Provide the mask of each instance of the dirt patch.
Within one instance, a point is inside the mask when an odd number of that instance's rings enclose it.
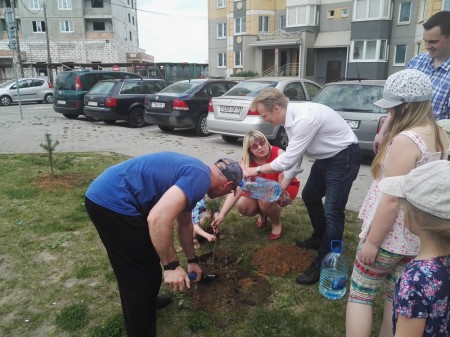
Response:
[[[86,179],[90,179],[84,174],[67,174],[65,175],[48,175],[39,177],[35,179],[31,182],[31,185],[36,186],[41,190],[48,191],[58,189],[69,189],[86,181]]]

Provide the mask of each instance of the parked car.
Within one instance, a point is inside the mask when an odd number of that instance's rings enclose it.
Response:
[[[388,111],[371,104],[382,97],[385,80],[353,80],[351,81],[339,81],[326,84],[316,96],[313,100],[314,102],[324,104],[330,107],[339,113],[348,123],[358,138],[361,151],[363,155],[373,155],[372,144],[375,137],[386,117]]]
[[[158,94],[147,95],[145,101],[145,121],[149,124],[156,124],[163,131],[171,131],[175,128],[188,128],[195,129],[195,133],[199,136],[205,136],[209,134],[208,127],[206,121],[208,113],[208,106],[210,98],[220,96],[237,84],[237,82],[227,80],[205,79],[194,79],[192,80],[184,80],[173,84],[164,89]]]
[[[83,108],[84,96],[95,84],[101,80],[111,79],[142,78],[141,76],[133,73],[111,71],[91,70],[83,69],[63,72],[58,75],[55,82],[55,95],[53,108],[55,112],[62,113],[67,119],[74,119],[83,114]]]
[[[53,103],[54,93],[53,85],[44,78],[35,77],[31,78],[18,78],[17,84],[20,92],[18,92],[15,79],[5,82],[0,85],[0,104],[6,106],[10,105],[13,102],[18,102],[20,97],[20,102],[30,101],[50,103],[49,104]]]
[[[146,95],[156,93],[173,83],[162,79],[115,79],[113,80],[104,80],[99,82],[90,89],[84,96],[84,106],[83,110],[85,115],[93,119],[99,119],[108,124],[113,124],[118,120],[126,120],[130,127],[141,127],[146,125],[144,118],[144,100]]]
[[[270,87],[276,88],[280,90],[292,101],[310,101],[316,94],[321,89],[320,85],[314,82],[296,77],[262,77],[243,81],[221,96],[211,99],[207,121],[210,132],[220,134],[225,142],[236,142],[239,138],[244,136],[249,130],[259,130],[275,145],[281,148],[285,149],[288,143],[288,138],[283,126],[274,126],[270,123],[264,121],[257,112],[248,111],[254,98],[263,90]]]

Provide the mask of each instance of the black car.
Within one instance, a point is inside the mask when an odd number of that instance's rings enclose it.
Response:
[[[126,120],[130,127],[141,127],[146,125],[144,118],[144,100],[146,95],[156,93],[173,83],[160,79],[115,79],[113,80],[104,80],[99,82],[87,92],[84,98],[84,106],[83,111],[86,116],[95,120],[101,120],[108,124],[113,124],[118,120]]]
[[[149,124],[156,124],[163,131],[171,131],[175,128],[188,128],[195,129],[195,133],[199,136],[205,136],[209,134],[206,121],[208,113],[209,100],[213,97],[220,96],[237,84],[237,82],[226,80],[199,79],[181,81],[173,84],[164,89],[158,94],[147,95],[145,99],[145,121]]]

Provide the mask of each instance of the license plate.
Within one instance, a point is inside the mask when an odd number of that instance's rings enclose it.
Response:
[[[151,102],[151,107],[156,108],[163,108],[165,107],[165,103],[157,102]]]
[[[65,106],[66,102],[65,100],[64,100],[57,100],[57,104],[64,104]]]
[[[353,129],[357,129],[359,126],[359,121],[350,120],[346,120],[346,121],[351,128]]]
[[[98,102],[89,101],[87,105],[90,106],[98,106]]]
[[[220,106],[220,112],[222,113],[239,114],[240,114],[241,108],[242,107],[226,106]]]

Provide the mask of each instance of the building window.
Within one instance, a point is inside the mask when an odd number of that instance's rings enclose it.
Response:
[[[243,65],[242,55],[242,51],[236,51],[235,53],[234,62],[234,66],[237,67],[242,67]]]
[[[426,9],[426,0],[421,0],[420,3],[420,8],[419,12],[418,21],[420,22],[424,21]]]
[[[334,18],[335,16],[335,11],[333,8],[332,10],[328,10],[327,13],[327,17],[330,18]]]
[[[72,8],[71,0],[59,0],[58,3],[58,8],[61,10],[71,10]]]
[[[407,24],[410,22],[411,10],[411,2],[403,2],[399,4],[399,12],[398,23],[401,24]]]
[[[40,0],[29,0],[29,9],[34,10],[38,10],[42,8],[42,1]]]
[[[60,28],[61,32],[72,32],[74,31],[73,27],[73,23],[70,21],[61,21],[60,24]]]
[[[132,14],[128,13],[128,22],[131,23],[131,15]]]
[[[342,8],[341,11],[341,17],[348,17],[348,8]]]
[[[416,45],[416,51],[415,55],[416,55],[420,54],[421,50],[421,42],[418,42]]]
[[[93,8],[101,8],[105,7],[103,5],[103,0],[91,0],[92,9]],[[132,5],[133,7],[133,2]]]
[[[135,23],[135,18],[136,17],[132,16],[132,24],[134,27]]]
[[[218,39],[222,38],[226,38],[226,23],[220,23],[218,24],[217,25],[217,37]]]
[[[269,17],[267,16],[259,16],[258,21],[258,32],[263,33],[269,32]]]
[[[129,31],[129,40],[132,41],[133,41],[133,35],[131,31]]]
[[[226,66],[226,53],[218,53],[218,65],[217,63],[218,68],[225,68]]]
[[[406,62],[406,51],[407,47],[406,44],[400,44],[395,46],[395,50],[394,61],[393,65],[396,66],[404,66]]]
[[[225,8],[226,6],[226,0],[217,0],[217,8]]]
[[[443,6],[443,10],[448,11],[450,11],[450,0],[444,0]]]
[[[280,28],[281,30],[285,30],[286,26],[286,15],[282,15],[280,18]]]
[[[33,31],[34,32],[44,32],[46,31],[45,22],[46,21],[32,21]]]
[[[287,27],[302,26],[316,26],[317,16],[317,11],[316,6],[309,5],[303,6],[287,7]]]
[[[93,22],[93,30],[96,31],[105,31],[105,22]]]
[[[389,13],[391,2],[391,0],[356,0],[355,4],[354,17],[355,20],[382,19],[381,18],[385,19],[389,19]]]
[[[242,18],[235,18],[235,34],[242,34],[246,32],[246,18],[244,17],[240,17]]]
[[[386,48],[387,40],[356,40],[351,42],[351,46],[350,61],[356,62],[357,61],[374,62],[387,61]]]

